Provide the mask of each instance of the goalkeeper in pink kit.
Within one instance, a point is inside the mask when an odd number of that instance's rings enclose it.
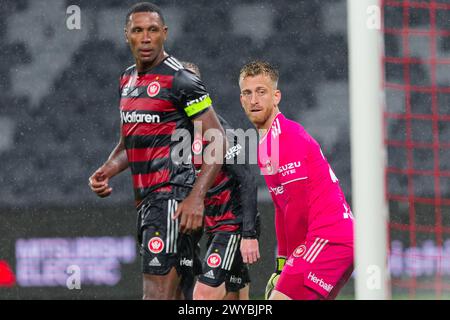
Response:
[[[281,93],[277,86],[279,76],[277,70],[268,63],[256,61],[244,66],[241,70],[239,79],[241,103],[249,119],[261,132],[258,151],[258,164],[264,176],[275,207],[275,224],[278,247],[276,268],[267,285],[265,297],[275,300],[293,299],[299,300],[334,299],[353,271],[353,217],[349,206],[346,201],[338,180],[323,154],[318,143],[309,135],[301,125],[284,117],[278,107],[281,97]]]

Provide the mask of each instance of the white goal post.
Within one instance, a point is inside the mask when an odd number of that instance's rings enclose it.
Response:
[[[382,61],[383,39],[381,29],[381,12],[379,0],[347,0],[349,57],[350,132],[351,136],[352,207],[355,218],[355,292],[357,300],[378,300],[390,298],[389,273],[387,262],[387,231],[388,213],[385,189],[385,171],[386,153],[383,138],[383,119],[384,97],[382,87]]]

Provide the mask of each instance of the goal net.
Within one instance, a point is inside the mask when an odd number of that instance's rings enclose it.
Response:
[[[382,29],[384,36],[384,54],[383,58],[385,103],[384,120],[384,142],[387,150],[386,189],[389,208],[389,243],[388,257],[391,280],[392,297],[412,299],[435,299],[450,298],[450,0],[416,0],[381,0],[383,22]]]

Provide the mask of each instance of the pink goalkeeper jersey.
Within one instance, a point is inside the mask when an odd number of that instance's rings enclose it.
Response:
[[[351,244],[353,240],[353,217],[349,206],[346,201],[338,180],[323,154],[319,145],[306,131],[300,124],[285,118],[282,114],[278,113],[267,133],[260,139],[258,154],[258,163],[264,176],[275,206],[275,221],[279,256],[289,256],[297,246],[307,240],[315,238],[325,239],[330,243],[340,243]]]

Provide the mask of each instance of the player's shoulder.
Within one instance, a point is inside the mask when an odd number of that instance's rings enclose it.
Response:
[[[185,69],[181,69],[174,73],[173,84],[172,86],[174,90],[181,90],[186,92],[197,91],[201,92],[207,90],[202,80],[196,75],[190,71]]]
[[[161,65],[167,69],[168,69],[168,71],[174,74],[175,74],[181,71],[183,72],[186,71],[186,70],[182,64],[178,59],[171,55],[169,55],[162,61]]]
[[[299,141],[303,141],[307,142],[310,141],[311,137],[309,133],[306,130],[301,123],[298,122],[287,118],[283,116],[281,117],[280,118],[280,127],[281,135],[287,138],[288,139],[293,139]]]
[[[136,70],[136,64],[134,64],[128,67],[122,72],[121,77],[133,74]]]
[[[134,72],[136,69],[136,64],[134,64],[130,66],[125,69],[125,72]]]
[[[119,78],[120,86],[120,90],[121,90],[126,86],[129,81],[129,79],[133,77],[134,74],[136,74],[136,64],[135,64],[128,67],[123,71],[121,73]],[[123,93],[120,93],[120,97],[122,94]]]
[[[278,130],[282,133],[291,133],[289,134],[301,133],[305,131],[303,127],[300,123],[286,117],[282,114],[280,113],[276,118],[272,124],[272,129]]]
[[[233,130],[233,128],[227,120],[223,118],[224,117],[218,114],[216,114],[219,121],[222,126],[226,131],[227,129],[231,131]]]
[[[181,85],[182,86],[188,84],[196,77],[191,71],[187,70],[179,60],[173,56],[169,55],[164,59],[160,65],[161,67],[160,71],[165,74],[173,76],[173,86],[177,87]]]

